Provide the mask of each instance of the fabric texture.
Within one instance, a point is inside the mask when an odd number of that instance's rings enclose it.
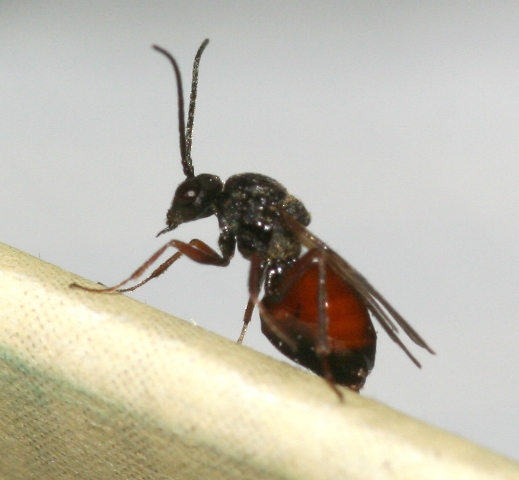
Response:
[[[346,392],[343,403],[322,379],[265,356],[119,294],[102,295],[69,288],[71,282],[93,285],[85,280],[0,243],[0,478],[13,479],[253,479],[425,478],[519,478],[519,465],[439,430],[409,418],[353,392]]]

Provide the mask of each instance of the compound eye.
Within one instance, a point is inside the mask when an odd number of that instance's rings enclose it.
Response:
[[[200,185],[195,182],[185,182],[178,187],[175,196],[175,203],[180,206],[187,206],[191,205],[196,204],[200,193]]]

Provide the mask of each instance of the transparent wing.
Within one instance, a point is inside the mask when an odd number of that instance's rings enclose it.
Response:
[[[368,281],[365,277],[361,274],[325,243],[317,237],[305,227],[292,218],[288,213],[282,212],[285,221],[304,246],[309,249],[317,248],[324,252],[328,260],[328,265],[349,285],[362,297],[368,309],[393,341],[397,343],[400,347],[417,366],[421,368],[421,364],[410,352],[398,336],[397,324],[412,341],[432,354],[436,354],[414,329]]]

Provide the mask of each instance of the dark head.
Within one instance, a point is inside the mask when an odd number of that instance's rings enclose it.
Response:
[[[159,233],[159,235],[172,230],[183,223],[208,217],[216,213],[215,206],[218,197],[223,190],[223,184],[218,176],[207,174],[200,174],[193,178],[188,178],[178,186],[174,195],[171,206],[167,213],[167,227]]]
[[[188,115],[187,129],[185,125],[183,91],[180,71],[176,61],[170,53],[160,47],[154,45],[153,48],[167,57],[170,61],[173,67],[176,79],[178,100],[179,138],[182,165],[186,180],[177,187],[171,206],[168,211],[166,221],[167,227],[158,234],[159,235],[175,229],[179,224],[208,217],[216,212],[215,205],[217,199],[223,189],[223,184],[218,176],[207,174],[202,174],[195,176],[191,156],[191,148],[198,79],[198,66],[202,53],[210,40],[206,39],[200,47],[195,57]]]

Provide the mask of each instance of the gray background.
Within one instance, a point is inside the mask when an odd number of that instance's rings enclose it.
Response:
[[[419,371],[381,331],[377,363],[363,394],[519,460],[519,418],[519,324],[518,185],[519,161],[519,4],[515,2],[195,2],[5,2],[0,2],[0,240],[93,280],[111,285],[126,276],[166,240],[153,237],[161,229],[174,189],[182,179],[178,150],[175,95],[171,66],[149,47],[154,42],[173,51],[187,81],[196,49],[206,36],[212,40],[202,60],[193,155],[196,171],[218,174],[224,179],[237,172],[252,171],[272,175],[303,200],[313,216],[311,228],[358,268],[409,320],[439,354],[435,357],[414,348],[424,367]],[[238,336],[246,297],[247,262],[238,257],[227,270],[200,266],[184,260],[133,297],[233,339]],[[175,237],[188,240],[196,236],[216,246],[217,226],[214,217],[176,230]],[[256,315],[245,344],[273,356],[280,356],[261,335]]]

